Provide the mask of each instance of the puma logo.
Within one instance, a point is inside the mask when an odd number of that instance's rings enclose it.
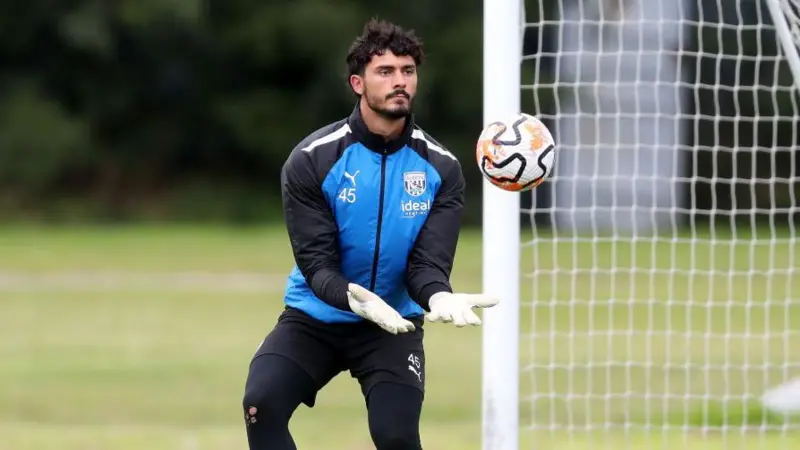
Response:
[[[352,183],[354,187],[356,186],[356,182],[355,178],[358,174],[360,171],[358,170],[353,174],[352,175],[346,171],[344,172],[344,176],[349,179]]]
[[[417,377],[420,382],[422,382],[421,377],[421,373],[416,370],[413,365],[408,365],[408,369],[414,373]]]

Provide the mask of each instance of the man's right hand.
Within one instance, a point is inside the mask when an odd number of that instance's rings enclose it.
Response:
[[[353,312],[366,319],[375,323],[385,330],[393,334],[409,332],[415,330],[414,324],[402,317],[399,313],[376,294],[354,283],[348,284],[348,293],[347,293],[349,305]]]

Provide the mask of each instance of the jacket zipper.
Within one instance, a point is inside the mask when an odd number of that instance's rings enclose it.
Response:
[[[379,256],[380,252],[381,233],[384,203],[385,180],[386,154],[385,148],[381,157],[381,172],[379,202],[378,213],[377,230],[371,276],[370,287],[370,291],[374,292],[376,282]]]

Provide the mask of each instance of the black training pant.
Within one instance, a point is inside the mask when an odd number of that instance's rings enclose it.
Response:
[[[353,324],[324,324],[295,309],[288,309],[282,313],[276,326],[267,336],[252,360],[246,383],[243,405],[250,450],[281,450],[296,449],[288,427],[292,414],[302,402],[313,408],[317,392],[339,373],[347,370],[359,381],[368,409],[369,430],[377,450],[421,450],[419,423],[424,394],[424,359],[422,318],[412,319],[418,329],[410,333],[393,335],[368,322]],[[319,431],[324,433],[324,424]]]

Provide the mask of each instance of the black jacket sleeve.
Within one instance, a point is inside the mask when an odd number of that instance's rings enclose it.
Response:
[[[325,199],[318,173],[308,153],[303,151],[294,150],[282,168],[281,177],[281,185],[284,216],[296,264],[305,278],[307,283],[316,296],[325,302],[340,309],[349,310],[347,295],[347,288],[349,281],[340,273],[338,246],[338,230],[332,213]]]
[[[455,162],[449,169],[434,200],[426,222],[419,234],[409,257],[406,278],[406,285],[411,297],[426,310],[429,310],[429,300],[432,295],[440,291],[453,292],[449,281],[460,231],[464,197],[465,180],[459,164]]]

